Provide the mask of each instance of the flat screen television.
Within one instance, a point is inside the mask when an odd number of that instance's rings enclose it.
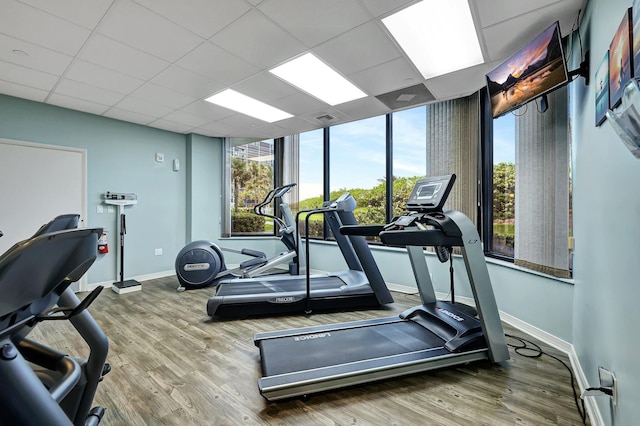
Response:
[[[487,86],[494,118],[516,109],[530,101],[547,93],[569,82],[561,40],[559,23],[556,22],[521,49],[512,55],[500,65],[486,75]]]

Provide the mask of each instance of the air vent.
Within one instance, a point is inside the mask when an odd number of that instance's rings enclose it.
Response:
[[[329,114],[325,114],[314,118],[322,122],[328,122],[336,119],[337,118]]]
[[[392,110],[404,109],[411,106],[423,104],[435,100],[435,98],[422,83],[409,87],[378,95],[375,97],[382,102]]]

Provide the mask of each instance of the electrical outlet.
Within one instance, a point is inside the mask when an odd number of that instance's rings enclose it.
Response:
[[[163,250],[162,248],[159,248],[155,249],[155,255],[158,256],[162,255],[163,254]]]
[[[598,370],[600,385],[602,387],[611,388],[612,392],[611,399],[612,397],[612,405],[615,410],[617,403],[617,381],[614,374],[602,367],[599,367]]]
[[[96,210],[97,214],[102,214],[104,211],[104,206],[102,204],[98,204]]]

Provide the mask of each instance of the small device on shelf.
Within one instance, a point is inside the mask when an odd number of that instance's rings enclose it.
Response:
[[[118,205],[119,227],[119,244],[118,248],[119,254],[119,269],[117,266],[117,275],[120,279],[112,284],[112,290],[119,294],[127,293],[143,289],[141,283],[133,279],[127,280],[124,279],[124,237],[126,233],[126,216],[124,212],[124,207],[137,204],[137,195],[133,193],[125,193],[111,192],[107,191],[103,196],[105,204],[114,205]]]

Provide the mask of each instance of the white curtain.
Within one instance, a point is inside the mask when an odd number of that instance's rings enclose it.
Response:
[[[565,87],[548,94],[548,110],[544,113],[538,113],[535,102],[528,104],[527,110],[516,118],[516,194],[515,217],[515,264],[558,277],[569,277],[569,231],[570,144],[567,89]]]
[[[477,93],[467,97],[427,105],[427,176],[435,176],[455,173],[457,177],[456,182],[444,208],[461,211],[477,224],[478,196],[479,121],[479,97]]]

